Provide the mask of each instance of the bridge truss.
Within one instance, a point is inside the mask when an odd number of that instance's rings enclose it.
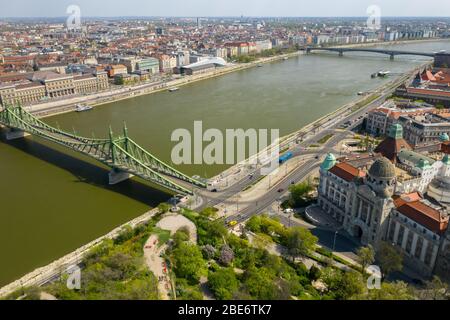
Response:
[[[14,131],[20,131],[35,135],[63,146],[93,158],[113,169],[113,172],[130,174],[151,182],[177,193],[186,194],[192,194],[193,191],[182,185],[181,180],[195,186],[203,188],[207,187],[204,183],[190,177],[171,167],[154,156],[128,137],[128,130],[124,125],[123,135],[114,137],[111,127],[108,139],[104,139],[88,138],[79,136],[75,133],[69,133],[51,126],[40,120],[28,112],[20,106],[15,107],[7,106],[0,113],[0,124],[5,126]],[[180,182],[170,180],[168,177],[174,178]]]
[[[356,48],[334,47],[323,47],[325,48],[317,47],[307,47],[300,50],[306,50],[307,53],[310,53],[312,51],[327,51],[338,52],[341,56],[345,52],[367,52],[388,55],[392,58],[395,56],[400,55],[426,56],[427,57],[435,57],[435,53],[430,53],[410,51],[391,50],[387,49],[382,49],[360,48]]]

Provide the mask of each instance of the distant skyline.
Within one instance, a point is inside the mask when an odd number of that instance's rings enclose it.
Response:
[[[426,17],[450,17],[450,1],[443,0],[338,0],[207,0],[87,0],[16,0],[12,1],[5,1],[1,6],[0,17],[62,17],[67,16],[66,10],[69,5],[78,5],[81,9],[82,16],[89,17],[145,16],[178,17],[200,17],[231,16],[302,17],[360,17],[367,16],[367,8],[372,5],[378,5],[381,9],[381,16],[390,17],[395,16],[402,17],[411,17],[415,16]]]

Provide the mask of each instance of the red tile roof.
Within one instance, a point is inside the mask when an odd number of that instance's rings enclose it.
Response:
[[[394,201],[397,207],[397,211],[411,219],[430,230],[438,234],[443,234],[446,230],[448,226],[449,218],[447,217],[443,217],[439,211],[427,205],[419,200],[409,202],[404,199],[400,198]]]
[[[435,96],[441,96],[450,97],[450,91],[439,90],[435,90],[416,88],[407,88],[407,92],[410,93],[423,94]]]
[[[336,164],[333,168],[332,168],[328,171],[335,175],[349,182],[353,181],[355,178],[360,177],[364,177],[365,173],[357,168],[345,162],[344,162]]]
[[[450,154],[450,142],[445,142],[441,144],[441,151],[447,154]]]
[[[412,150],[411,146],[403,139],[396,139],[389,137],[388,137],[380,143],[376,148],[374,151],[375,153],[379,153],[390,160],[395,163],[397,160],[397,154],[402,150]]]

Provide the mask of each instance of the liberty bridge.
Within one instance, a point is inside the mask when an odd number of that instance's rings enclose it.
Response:
[[[16,139],[31,134],[58,144],[93,158],[111,168],[109,175],[109,184],[116,184],[132,177],[136,176],[177,193],[192,195],[194,186],[201,188],[206,188],[206,183],[189,177],[160,160],[140,146],[129,137],[126,125],[124,125],[123,134],[115,137],[110,126],[109,131],[109,138],[105,139],[87,138],[55,128],[40,120],[20,106],[5,106],[0,113],[0,124],[8,128],[7,136],[8,140]]]

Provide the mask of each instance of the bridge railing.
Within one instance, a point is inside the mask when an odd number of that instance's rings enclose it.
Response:
[[[0,111],[0,123],[8,127],[30,133],[64,146],[92,157],[111,167],[125,171],[138,176],[172,190],[183,193],[191,194],[192,192],[161,175],[164,174],[193,184],[200,187],[206,187],[203,183],[191,178],[161,161],[141,147],[127,136],[127,132],[124,128],[125,136],[114,138],[110,128],[110,139],[94,139],[82,137],[53,127],[36,118],[19,106],[20,107],[7,107]]]

